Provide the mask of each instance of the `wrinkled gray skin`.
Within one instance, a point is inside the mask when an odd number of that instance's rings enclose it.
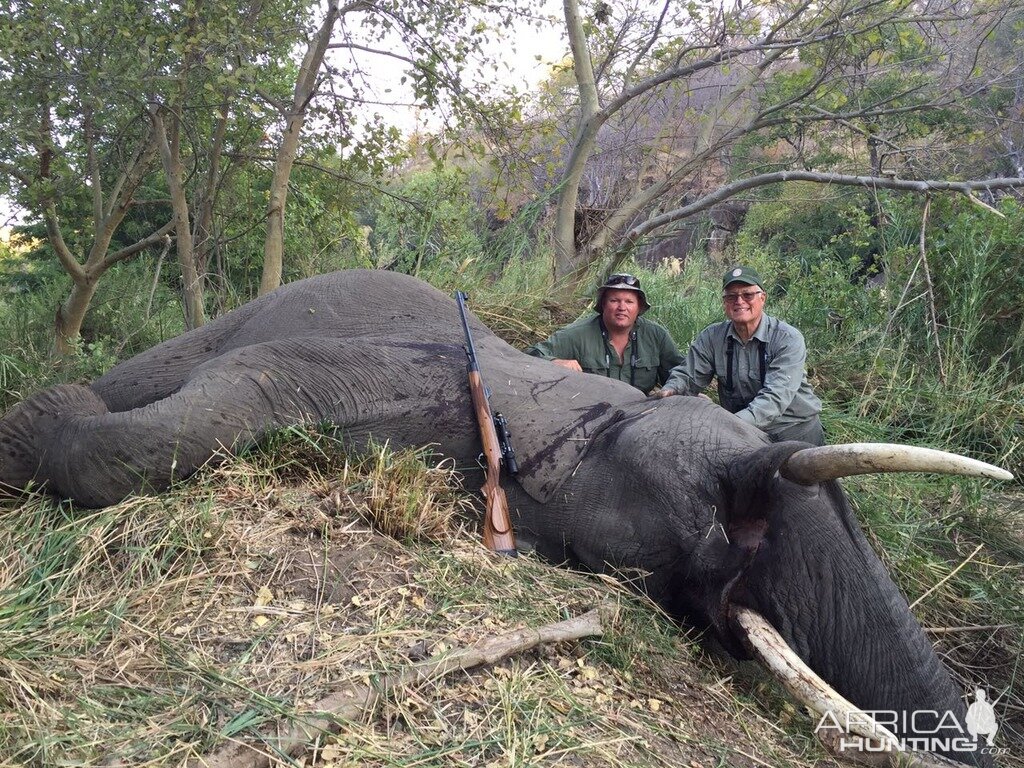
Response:
[[[759,610],[814,670],[856,705],[869,710],[953,710],[964,723],[965,706],[922,631],[860,530],[836,482],[803,487],[782,479],[775,469],[800,443],[770,444],[760,432],[702,398],[677,397],[648,402],[627,384],[562,368],[514,350],[473,318],[472,327],[493,409],[506,415],[522,470],[517,480],[504,479],[520,548],[532,547],[552,561],[635,575],[635,583],[681,620],[713,630],[728,650],[744,656],[730,617],[734,605]],[[133,492],[162,489],[195,471],[221,447],[247,444],[271,427],[325,421],[337,423],[357,447],[370,437],[408,445],[435,443],[463,466],[472,465],[481,448],[467,390],[462,331],[454,301],[414,278],[381,271],[346,271],[294,283],[121,364],[88,386],[65,385],[40,393],[12,409],[0,422],[0,482],[18,489],[33,480],[88,507],[113,504]]]

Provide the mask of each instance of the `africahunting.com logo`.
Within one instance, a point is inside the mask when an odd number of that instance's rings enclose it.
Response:
[[[912,711],[873,710],[837,714],[831,711],[824,712],[814,731],[825,740],[838,745],[839,751],[888,752],[897,744],[900,750],[947,753],[952,752],[974,752],[993,755],[1005,754],[1009,749],[994,746],[995,736],[998,730],[993,703],[988,702],[986,692],[979,688],[975,692],[975,700],[969,705],[963,722],[951,711],[920,710]],[[912,734],[908,736],[895,736],[899,733]]]

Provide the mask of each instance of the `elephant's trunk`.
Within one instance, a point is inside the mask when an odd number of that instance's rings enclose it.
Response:
[[[211,457],[218,444],[230,449],[239,438],[258,433],[270,423],[256,377],[242,376],[219,382],[211,375],[169,398],[132,411],[110,414],[103,400],[89,388],[77,385],[61,385],[42,392],[15,407],[0,422],[0,483],[15,491],[24,490],[33,480],[46,485],[48,491],[93,508],[118,502],[133,492],[163,490],[174,480],[190,474]],[[246,402],[246,408],[234,407],[239,402]]]
[[[53,387],[37,394],[13,407],[0,421],[0,491],[17,493],[24,490],[35,480],[46,480],[46,475],[40,471],[43,464],[64,450],[64,446],[52,442],[48,437],[63,420],[70,417],[99,415],[107,412],[106,405],[91,389],[79,385],[67,384]]]

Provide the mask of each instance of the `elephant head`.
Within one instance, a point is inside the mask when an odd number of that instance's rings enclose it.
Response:
[[[887,446],[811,449],[800,443],[770,444],[762,433],[704,399],[679,397],[648,401],[621,382],[566,370],[516,351],[472,318],[472,328],[493,408],[506,415],[521,467],[516,480],[503,479],[520,545],[558,563],[571,563],[624,577],[683,621],[710,628],[736,656],[765,651],[765,626],[838,694],[862,709],[905,713],[928,710],[964,721],[965,706],[904,600],[866,541],[835,478],[854,472],[922,469],[1006,477],[1000,469],[945,454]],[[349,271],[296,282],[126,362],[86,387],[69,385],[37,394],[0,419],[0,482],[17,490],[33,480],[84,505],[109,505],[136,491],[159,490],[191,473],[219,451],[253,441],[270,428],[331,421],[358,447],[372,437],[399,445],[431,445],[469,467],[481,449],[468,391],[460,322],[452,299],[410,277],[376,271]],[[905,739],[932,725],[921,720],[891,729]],[[945,749],[956,760],[985,763],[973,750]]]

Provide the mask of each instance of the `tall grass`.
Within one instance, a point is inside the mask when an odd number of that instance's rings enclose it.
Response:
[[[0,292],[0,413],[36,390],[61,382],[89,380],[101,374],[115,364],[181,332],[183,328],[182,312],[175,296],[166,286],[158,285],[152,309],[147,318],[146,311],[153,277],[150,261],[142,259],[115,267],[103,276],[86,318],[76,354],[62,357],[53,356],[56,311],[70,293],[70,281],[66,276],[45,272],[32,283],[31,289],[18,292]]]

